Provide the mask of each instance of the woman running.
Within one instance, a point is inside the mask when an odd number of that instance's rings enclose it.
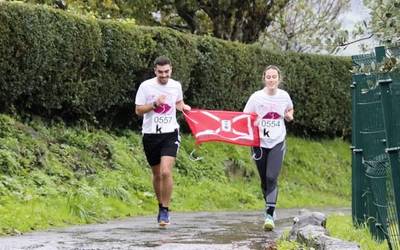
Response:
[[[286,132],[285,121],[292,121],[294,112],[292,100],[287,92],[279,88],[282,78],[280,69],[276,65],[271,65],[265,68],[263,75],[264,88],[252,94],[246,104],[244,112],[248,113],[255,112],[258,116],[258,123],[261,141],[259,147],[252,148],[254,158],[259,174],[261,182],[261,186],[265,202],[265,219],[263,227],[265,231],[269,231],[273,230],[275,226],[274,221],[274,212],[277,201],[278,190],[277,183],[278,177],[281,169],[285,151],[285,142]]]

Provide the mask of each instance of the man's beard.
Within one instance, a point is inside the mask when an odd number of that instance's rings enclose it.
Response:
[[[166,77],[162,78],[158,78],[159,83],[162,84],[166,84],[168,82],[169,78],[170,77]]]

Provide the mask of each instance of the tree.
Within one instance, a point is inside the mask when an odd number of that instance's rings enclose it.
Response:
[[[193,33],[200,34],[210,32],[217,38],[234,41],[240,41],[246,43],[251,43],[257,41],[262,31],[271,24],[277,14],[285,7],[289,0],[217,0],[159,0],[163,19],[172,20],[175,18],[175,22],[165,24],[175,28],[186,29]]]
[[[363,2],[365,7],[369,8],[371,18],[358,23],[351,33],[351,39],[343,39],[343,41],[340,45],[344,47],[357,42],[361,50],[365,52],[371,52],[372,42],[365,43],[366,40],[373,40],[375,44],[387,45],[391,46],[400,42],[400,0],[364,0]]]
[[[377,41],[382,45],[386,45],[386,57],[382,62],[377,64],[366,65],[357,69],[357,67],[353,68],[353,72],[365,72],[369,73],[374,72],[388,72],[395,71],[400,72],[400,0],[377,0],[373,1],[369,0],[364,0],[364,5],[371,10],[370,11],[371,18],[368,22],[364,20],[362,23],[359,23],[357,29],[353,32],[353,36],[356,40],[346,43],[345,45],[372,38]],[[364,43],[359,45],[363,51],[368,52],[372,50],[371,45],[367,45]]]
[[[26,2],[46,4],[58,7],[60,5],[54,3],[58,1],[66,2],[66,7],[61,9],[67,9],[76,13],[92,15],[101,18],[123,18],[134,19],[136,23],[147,25],[157,25],[168,26],[183,31],[190,32],[196,34],[211,34],[218,38],[234,41],[240,41],[246,43],[256,42],[261,34],[271,23],[277,14],[285,7],[289,0],[23,0]]]
[[[272,23],[263,34],[260,43],[266,47],[287,51],[306,52],[318,52],[325,51],[334,52],[340,41],[347,37],[347,31],[341,29],[341,24],[338,18],[340,14],[346,11],[349,6],[349,0],[290,0],[286,7],[277,15]]]
[[[384,43],[392,43],[400,41],[400,0],[364,0],[364,5],[371,10],[370,15],[371,15],[371,19],[368,24],[364,25],[364,28],[359,29],[359,31],[365,31],[357,33],[366,35],[368,33],[372,33],[376,39]]]

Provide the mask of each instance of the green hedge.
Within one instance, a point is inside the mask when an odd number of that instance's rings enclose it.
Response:
[[[135,91],[142,80],[152,77],[152,60],[162,54],[169,56],[173,62],[173,78],[182,81],[186,102],[195,107],[213,109],[242,110],[250,94],[262,86],[261,77],[263,69],[267,64],[278,64],[282,69],[285,76],[284,88],[290,93],[295,104],[296,120],[291,126],[291,131],[301,134],[334,136],[348,134],[350,130],[350,96],[348,87],[351,79],[349,58],[292,53],[280,53],[266,50],[257,46],[223,41],[209,37],[200,37],[182,33],[166,28],[137,26],[124,22],[99,20],[74,15],[47,7],[30,5],[13,2],[0,2],[0,106],[3,112],[13,110],[35,114],[49,118],[60,117],[69,120],[83,119],[98,123],[103,126],[124,127],[140,127],[133,112]]]

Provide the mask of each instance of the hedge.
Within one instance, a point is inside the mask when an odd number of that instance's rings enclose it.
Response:
[[[158,55],[168,55],[173,63],[173,78],[182,82],[186,102],[194,107],[211,109],[242,110],[251,93],[262,87],[261,79],[263,68],[269,64],[275,64],[281,67],[285,77],[283,87],[291,94],[295,107],[295,121],[289,129],[297,134],[335,136],[347,135],[350,131],[350,96],[349,91],[351,62],[349,58],[295,53],[283,53],[267,50],[257,46],[225,41],[206,36],[196,36],[175,31],[167,28],[138,26],[121,21],[99,20],[88,17],[77,16],[61,10],[15,2],[0,2],[0,112],[7,112],[11,110],[38,115],[49,118],[60,117],[67,120],[86,120],[97,123],[102,126],[139,128],[138,120],[133,112],[135,93],[141,81],[153,76],[152,63]]]

